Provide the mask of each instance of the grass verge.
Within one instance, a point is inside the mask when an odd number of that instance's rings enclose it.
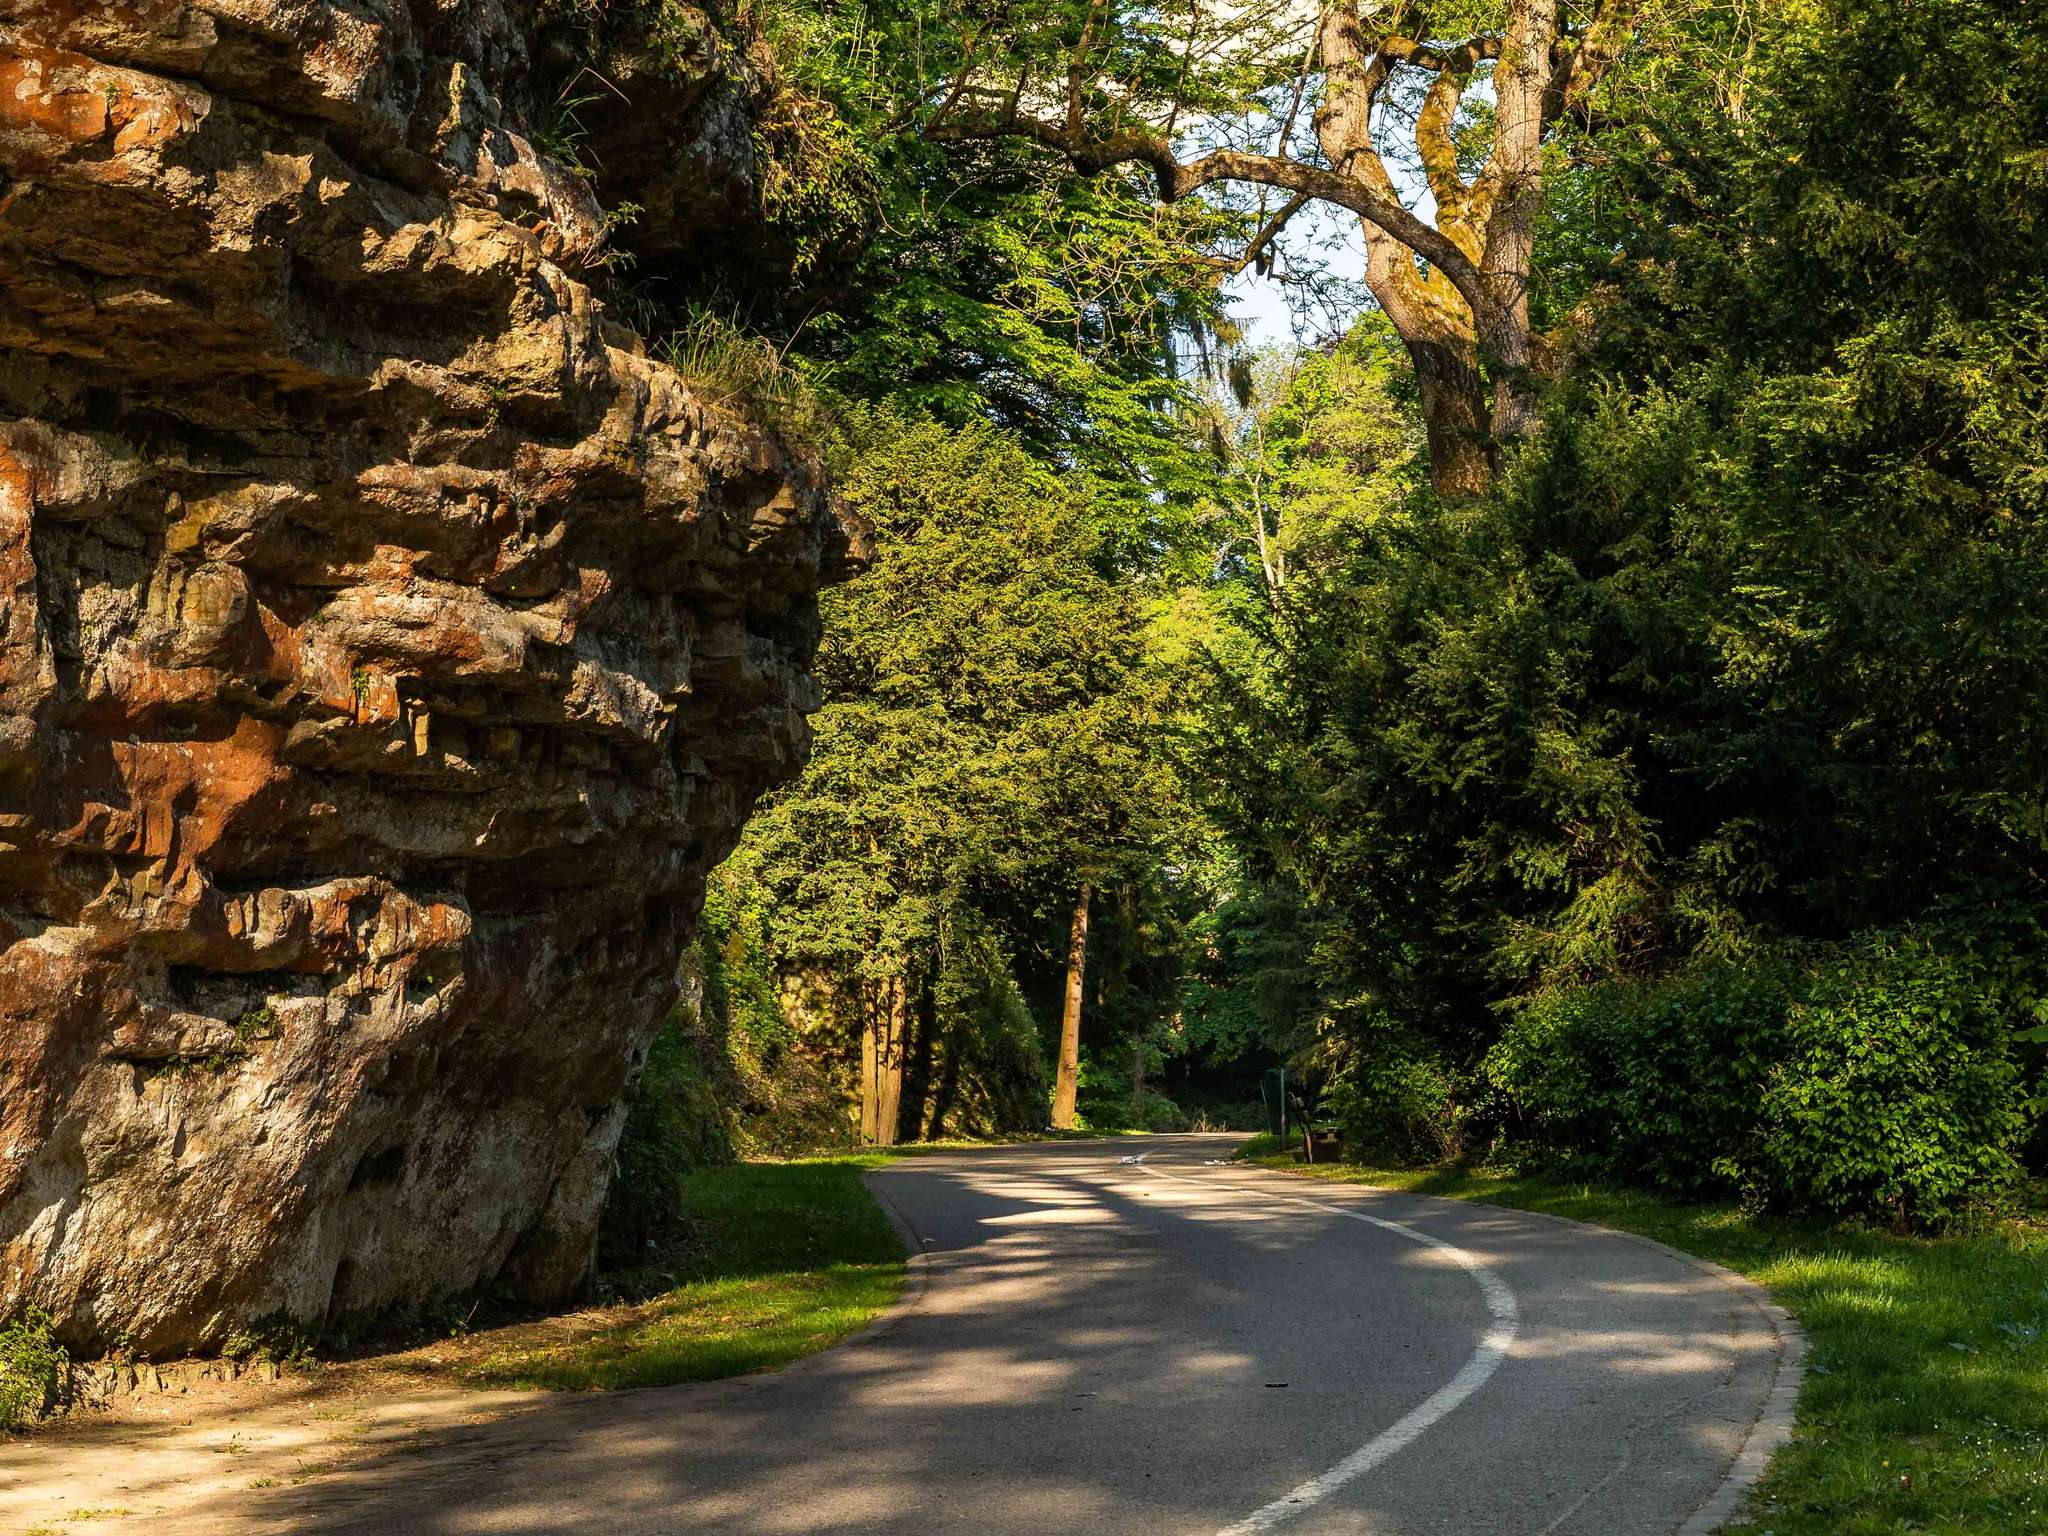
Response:
[[[678,1267],[674,1288],[644,1303],[586,1314],[593,1326],[578,1329],[514,1330],[455,1367],[460,1378],[479,1385],[560,1389],[608,1389],[706,1380],[776,1368],[848,1337],[895,1302],[906,1274],[902,1243],[859,1176],[876,1158],[847,1158],[706,1168],[682,1180],[683,1203],[698,1238]]]
[[[1761,1283],[1804,1327],[1810,1343],[1793,1442],[1774,1458],[1752,1501],[1748,1520],[1724,1528],[1730,1536],[1884,1536],[1905,1532],[1958,1536],[2028,1536],[2048,1532],[2048,1228],[2037,1187],[2032,1208],[1963,1236],[1912,1239],[1866,1229],[1760,1217],[1728,1205],[1679,1203],[1641,1192],[1487,1169],[1383,1169],[1343,1163],[1305,1168],[1261,1136],[1240,1149],[1245,1160],[1309,1176],[1539,1211],[1639,1233],[1726,1266]]]
[[[486,1300],[466,1309],[458,1300],[426,1313],[371,1320],[354,1342],[313,1367],[327,1390],[378,1394],[455,1383],[478,1387],[597,1390],[703,1381],[780,1367],[850,1336],[895,1302],[906,1274],[902,1243],[859,1176],[899,1158],[998,1144],[983,1141],[948,1141],[808,1158],[707,1167],[673,1176],[687,1237],[680,1251],[663,1251],[630,1277],[629,1293],[651,1297],[541,1316],[503,1311]],[[1017,1141],[1083,1140],[1102,1133],[1046,1132]]]

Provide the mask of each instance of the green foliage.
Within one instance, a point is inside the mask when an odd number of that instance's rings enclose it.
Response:
[[[1217,876],[1218,896],[1188,924],[1186,941],[1191,954],[1176,997],[1183,1044],[1226,1062],[1259,1053],[1268,1045],[1290,1051],[1306,1043],[1306,1030],[1321,1010],[1323,999],[1310,953],[1312,940],[1299,891],[1283,880],[1257,880],[1228,867]]]
[[[1018,975],[1083,880],[1108,889],[1155,880],[1179,796],[1156,731],[1162,706],[1147,658],[1146,612],[1133,585],[1117,577],[1114,534],[1071,478],[1053,474],[1008,434],[851,410],[834,449],[842,498],[874,527],[874,556],[867,572],[823,599],[826,635],[816,666],[825,695],[805,776],[766,803],[736,858],[768,916],[762,937],[780,972],[809,980],[843,1039],[882,990],[903,981],[916,1014],[905,1131],[1019,1129],[1041,1123],[1045,1106],[1037,1033]],[[1144,901],[1111,902],[1100,952],[1128,954],[1105,971],[1118,998],[1155,948]]]
[[[1358,436],[1358,401],[1372,405],[1393,444],[1402,395],[1317,391],[1303,369],[1264,426],[1272,529],[1334,511],[1338,529],[1280,585],[1245,563],[1224,566],[1207,733],[1219,761],[1213,808],[1253,875],[1299,893],[1298,941],[1321,986],[1305,1011],[1362,1051],[1388,1017],[1456,1075],[1486,1058],[1534,1123],[1506,1123],[1524,1141],[1677,1191],[1745,1186],[1777,1203],[1933,1223],[2006,1180],[2041,1069],[2029,1042],[2043,991],[2018,979],[2048,908],[2048,498],[2048,418],[2038,390],[2048,285],[2038,172],[2048,132],[2048,51],[1992,0],[1929,8],[1882,0],[1746,12],[1658,18],[1676,59],[1719,59],[1712,69],[1669,68],[1580,147],[1544,228],[1543,306],[1588,315],[1538,433],[1490,497],[1439,507],[1385,454],[1327,458],[1302,482],[1303,449]]]
[[[839,1039],[817,1040],[786,1007],[776,972],[769,912],[745,852],[712,874],[696,943],[695,963],[701,974],[700,1049],[719,1064],[713,1076],[735,1149],[744,1156],[792,1156],[848,1144],[848,1076]]]
[[[1433,1163],[1448,1161],[1461,1154],[1468,1110],[1466,1084],[1444,1059],[1425,1043],[1383,1026],[1367,1030],[1351,1044],[1349,1058],[1332,1079],[1326,1098],[1326,1112],[1342,1127],[1347,1157]]]
[[[1505,1129],[1512,1147],[1562,1160],[1564,1165],[1637,1181],[1679,1194],[1728,1193],[1740,1185],[1759,1131],[1762,1092],[1769,1064],[1782,1050],[1797,974],[1784,962],[1741,964],[1705,962],[1666,978],[1620,980],[1597,986],[1561,988],[1539,996],[1516,1011],[1484,1062],[1484,1078],[1503,1096]]]
[[[1160,210],[1144,187],[1119,178],[1079,184],[1001,146],[931,146],[899,143],[883,232],[863,257],[856,277],[858,304],[818,311],[805,323],[796,348],[846,393],[960,425],[990,420],[1012,432],[1044,461],[1077,471],[1102,523],[1126,562],[1177,560],[1187,544],[1189,506],[1204,470],[1174,427],[1176,339],[1218,317],[1208,269],[1189,247],[1200,244],[1197,209]]]
[[[599,1266],[611,1281],[632,1293],[647,1290],[646,1273],[661,1270],[688,1236],[683,1192],[687,1176],[698,1167],[732,1161],[732,1143],[711,1077],[680,1012],[672,1014],[650,1046],[642,1072],[628,1100],[627,1117],[617,1151],[617,1165],[600,1227]]]
[[[947,934],[932,995],[935,1060],[926,1075],[930,1096],[921,1131],[925,1138],[1001,1136],[1039,1129],[1044,1123],[1048,1089],[1039,1031],[1014,977],[1014,961],[997,933],[963,913]]]
[[[1665,978],[1561,989],[1521,1007],[1484,1062],[1485,1078],[1500,1093],[1510,1145],[1567,1166],[1687,1195],[1740,1193],[1771,1207],[1882,1220],[1898,1226],[1940,1225],[2013,1183],[2019,1171],[2013,1154],[2025,1128],[2025,1095],[2012,1054],[2009,1016],[1998,988],[1953,951],[1955,935],[1909,933],[1734,964],[1707,961]]]
[[[756,123],[752,137],[759,169],[759,199],[766,227],[789,245],[791,274],[798,279],[834,255],[857,249],[871,229],[876,211],[878,171],[864,138],[828,102],[787,84],[770,95]]]
[[[1134,1089],[1130,1062],[1084,1049],[1080,1065],[1077,1100],[1079,1127],[1091,1133],[1106,1134],[1130,1131],[1169,1132],[1188,1128],[1188,1117],[1178,1104],[1162,1093],[1141,1087]]]
[[[1753,1177],[1768,1191],[1831,1214],[1888,1214],[1899,1227],[1942,1222],[1970,1203],[1999,1194],[2019,1177],[2013,1151],[2025,1127],[2021,1089],[2009,1047],[2007,1021],[1966,969],[1916,937],[1859,946],[1823,964],[1790,1016],[1783,1049],[1774,1056],[1761,1104],[1762,1129]]]
[[[0,1328],[0,1432],[12,1431],[38,1419],[54,1405],[63,1389],[69,1361],[67,1353],[54,1337],[51,1317],[31,1307]]]

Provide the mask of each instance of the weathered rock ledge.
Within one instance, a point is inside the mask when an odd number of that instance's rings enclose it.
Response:
[[[124,1344],[146,1357],[210,1348],[271,1317],[304,1321],[457,1291],[499,1277],[535,1299],[568,1293],[586,1272],[629,1079],[660,1023],[707,869],[729,849],[753,800],[802,759],[817,586],[841,568],[846,540],[806,470],[759,430],[704,405],[597,303],[582,273],[605,236],[589,187],[537,154],[506,104],[526,66],[517,16],[503,0],[0,0],[0,1311],[41,1306],[77,1350]]]

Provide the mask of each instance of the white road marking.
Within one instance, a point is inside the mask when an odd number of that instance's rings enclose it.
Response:
[[[1217,1536],[1255,1536],[1305,1512],[1396,1454],[1457,1408],[1494,1374],[1518,1334],[1519,1308],[1512,1291],[1496,1273],[1466,1250],[1414,1227],[1310,1199],[1232,1184],[1222,1187],[1339,1216],[1386,1230],[1441,1252],[1463,1267],[1480,1287],[1488,1307],[1492,1326],[1454,1377],[1404,1417],[1332,1467],[1219,1532]],[[1197,1186],[1217,1184],[1213,1179],[1187,1178],[1148,1166],[1147,1174]]]

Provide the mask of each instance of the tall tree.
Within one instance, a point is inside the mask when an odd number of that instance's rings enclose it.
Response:
[[[1085,976],[1091,888],[1083,883],[1073,912],[1067,953],[1061,1029],[1051,1121],[1054,1129],[1071,1129],[1075,1126],[1079,1083],[1081,1019]]]
[[[1595,91],[1632,36],[1639,0],[1515,0],[1426,8],[1417,0],[1327,0],[1319,6],[1190,7],[1184,17],[1129,0],[1070,0],[1050,13],[1029,7],[1006,29],[976,9],[957,18],[948,80],[932,84],[928,135],[945,141],[1017,137],[1058,153],[1085,175],[1140,167],[1167,205],[1217,187],[1257,188],[1259,217],[1246,245],[1220,263],[1227,271],[1270,262],[1276,235],[1311,202],[1355,214],[1368,252],[1366,283],[1412,358],[1428,430],[1432,475],[1441,496],[1468,497],[1489,487],[1504,448],[1534,425],[1537,380],[1551,352],[1532,324],[1530,302],[1547,142],[1567,119],[1587,117]],[[1435,205],[1433,222],[1402,196],[1412,167]],[[1481,81],[1487,99],[1460,112]]]
[[[1394,1013],[1467,1058],[1497,1035],[1503,1002],[1704,957],[1747,955],[1786,938],[1817,944],[1949,913],[2048,911],[2048,833],[2038,788],[2048,777],[2048,532],[2048,424],[2038,389],[2048,267],[2039,180],[2048,53],[2004,1],[1831,3],[1763,14],[1752,65],[1739,83],[1692,76],[1668,82],[1606,165],[1581,217],[1580,249],[1608,249],[1606,313],[1583,372],[1548,403],[1545,428],[1494,495],[1451,514],[1353,520],[1334,560],[1306,563],[1253,647],[1216,732],[1218,809],[1247,855],[1279,867],[1307,897],[1333,1002],[1373,1025]],[[1300,429],[1267,428],[1283,528],[1309,501],[1316,458],[1364,391],[1325,391],[1307,368],[1283,408]],[[1385,493],[1363,458],[1322,485],[1359,509]],[[1256,573],[1227,572],[1237,592],[1264,585]]]
[[[854,413],[841,494],[875,526],[875,558],[867,573],[824,599],[827,633],[817,666],[826,697],[806,775],[772,799],[747,834],[746,852],[774,899],[773,942],[787,968],[830,981],[860,1042],[863,1135],[884,1142],[942,1118],[948,1091],[933,1032],[949,1032],[946,997],[990,994],[991,949],[1038,944],[1043,927],[1071,909],[1077,887],[1157,868],[1162,818],[1173,804],[1151,708],[1141,593],[1114,573],[1115,531],[1093,520],[1094,504],[1004,433]],[[1004,1004],[982,1009],[1000,1023]]]

